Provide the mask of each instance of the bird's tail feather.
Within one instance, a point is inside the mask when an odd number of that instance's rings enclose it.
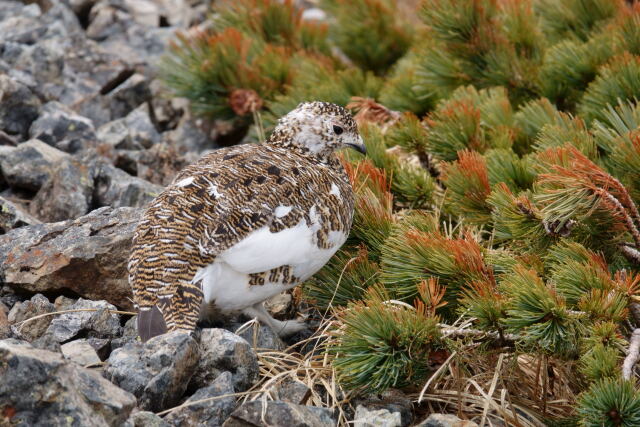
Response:
[[[167,332],[167,326],[161,311],[155,304],[150,310],[139,311],[137,322],[138,332],[141,339],[144,342],[153,337]]]

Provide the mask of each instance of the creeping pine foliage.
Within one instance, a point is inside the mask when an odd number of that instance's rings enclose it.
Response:
[[[416,308],[388,303],[389,297],[384,288],[372,287],[362,301],[357,302],[338,315],[344,327],[335,332],[339,344],[330,350],[336,354],[334,364],[341,374],[342,382],[349,387],[357,388],[366,386],[369,392],[382,391],[390,387],[402,387],[423,381],[432,369],[429,359],[432,351],[438,350],[441,345],[438,319],[428,301],[421,299],[416,300]],[[427,284],[419,288],[422,298],[428,298]]]
[[[487,417],[515,425],[640,425],[640,387],[634,378],[623,378],[621,368],[629,353],[631,332],[640,326],[640,109],[640,2],[620,0],[427,0],[397,4],[391,0],[323,0],[317,3],[326,13],[325,20],[307,20],[292,0],[237,0],[233,2],[215,2],[207,24],[176,37],[160,67],[168,89],[190,100],[193,111],[208,120],[227,121],[244,142],[256,142],[259,133],[302,101],[315,100],[338,103],[352,109],[367,147],[368,157],[349,151],[340,154],[356,196],[356,210],[350,238],[333,259],[304,286],[304,297],[325,316],[330,332],[323,341],[342,388],[351,395],[400,387],[423,405],[458,412],[486,426]]]

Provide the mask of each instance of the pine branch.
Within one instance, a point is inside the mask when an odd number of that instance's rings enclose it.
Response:
[[[619,247],[624,256],[630,261],[634,263],[635,264],[640,265],[640,250],[637,249],[629,245],[625,244],[621,244]]]
[[[622,370],[622,377],[626,380],[630,380],[632,377],[634,368],[636,364],[640,358],[640,328],[634,330],[632,334],[629,342],[629,346],[628,353],[623,363]]]
[[[623,218],[628,230],[630,233],[636,245],[636,247],[640,247],[640,232],[634,223],[633,219],[627,212],[622,203],[615,197],[610,193],[604,189],[596,188],[594,192],[608,201],[613,207],[616,212],[616,214]],[[637,209],[636,212],[637,215]]]

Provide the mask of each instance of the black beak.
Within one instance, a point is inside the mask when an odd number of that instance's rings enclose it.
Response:
[[[361,137],[359,139],[359,143],[351,143],[347,144],[348,146],[365,155],[367,154],[366,147]]]

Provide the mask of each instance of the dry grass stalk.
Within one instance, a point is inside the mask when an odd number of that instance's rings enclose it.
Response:
[[[285,380],[292,379],[302,382],[312,391],[305,404],[333,409],[337,411],[339,425],[346,426],[349,418],[346,412],[349,407],[350,394],[337,383],[336,373],[331,364],[331,358],[324,350],[324,344],[329,340],[333,339],[329,331],[336,329],[335,320],[326,317],[321,323],[316,333],[311,337],[296,344],[282,351],[256,349],[260,368],[260,380],[248,393],[244,400],[273,400],[276,387]],[[298,349],[304,346],[312,349],[302,354]]]

